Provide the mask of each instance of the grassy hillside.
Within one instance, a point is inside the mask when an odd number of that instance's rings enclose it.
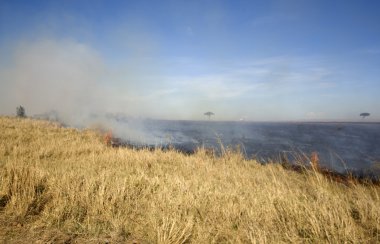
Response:
[[[283,169],[279,164],[262,165],[250,160],[245,160],[239,153],[227,152],[223,157],[217,158],[202,150],[193,155],[186,155],[173,151],[155,151],[108,147],[104,144],[102,136],[91,130],[80,131],[41,121],[4,117],[0,117],[0,241],[6,243],[45,242],[80,243],[123,243],[271,243],[292,242],[375,243],[380,241],[380,187],[356,184],[346,185],[334,182],[313,171],[302,174]]]

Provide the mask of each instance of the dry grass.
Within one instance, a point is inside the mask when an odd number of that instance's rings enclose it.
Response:
[[[279,164],[260,165],[254,161],[245,160],[241,154],[227,151],[223,157],[214,157],[204,150],[199,150],[195,155],[184,155],[174,151],[148,150],[136,150],[124,148],[113,148],[106,145],[100,135],[90,130],[81,131],[58,126],[47,122],[5,117],[0,118],[0,241],[7,243],[21,243],[28,241],[39,243],[80,243],[84,242],[101,243],[109,242],[152,243],[270,243],[292,242],[375,243],[380,241],[380,190],[379,186],[352,185],[348,186],[331,181],[315,171],[302,174],[286,170]]]

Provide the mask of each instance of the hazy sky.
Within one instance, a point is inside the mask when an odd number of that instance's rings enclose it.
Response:
[[[0,0],[0,114],[14,114],[18,105],[24,105],[28,114],[42,113],[53,109],[66,113],[119,112],[135,116],[170,119],[205,119],[204,112],[212,111],[218,120],[238,120],[242,118],[258,121],[269,120],[334,120],[357,121],[361,112],[372,113],[365,121],[380,121],[380,1],[290,0],[268,1],[192,1],[188,0],[180,1],[95,1],[34,1]]]

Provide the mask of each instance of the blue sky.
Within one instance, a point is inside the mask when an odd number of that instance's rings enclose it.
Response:
[[[30,114],[41,113],[54,109],[64,112],[118,112],[135,116],[170,119],[204,119],[204,112],[213,111],[217,120],[290,121],[361,121],[360,112],[372,113],[367,121],[380,121],[380,100],[378,96],[380,89],[380,1],[332,1],[292,0],[270,1],[4,1],[0,2],[0,107],[0,113],[7,114],[13,113],[17,105],[22,103]]]

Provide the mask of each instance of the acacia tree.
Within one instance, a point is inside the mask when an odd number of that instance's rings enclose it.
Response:
[[[20,105],[20,106],[16,108],[16,113],[17,117],[21,117],[22,118],[26,117],[26,115],[24,107]]]
[[[209,120],[213,114],[214,116],[214,113],[212,112],[207,112],[203,114],[207,116],[208,116]]]
[[[368,116],[370,116],[370,113],[361,113],[360,115],[363,119]]]

